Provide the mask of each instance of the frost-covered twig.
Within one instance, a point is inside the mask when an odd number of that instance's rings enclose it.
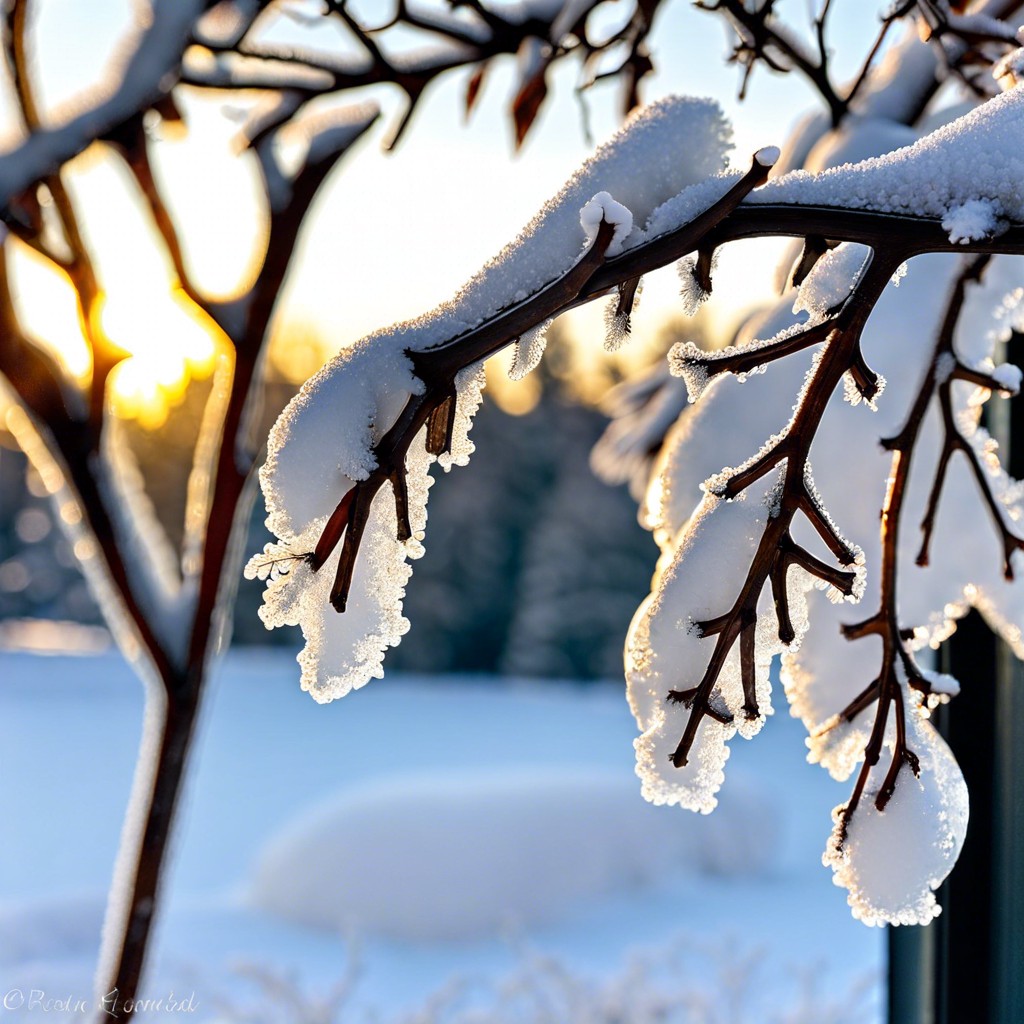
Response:
[[[693,638],[709,641],[708,658],[687,662],[696,674],[690,680],[668,679],[663,692],[692,712],[666,754],[677,765],[686,765],[703,717],[731,729],[738,713],[746,722],[760,722],[762,702],[754,683],[758,622],[773,623],[775,646],[792,644],[800,632],[791,605],[790,578],[830,588],[840,597],[855,595],[857,550],[841,536],[819,499],[810,477],[809,452],[826,404],[844,375],[855,399],[873,401],[882,386],[860,351],[860,334],[883,289],[903,262],[922,251],[1020,252],[1024,243],[1024,229],[1011,224],[997,234],[971,232],[952,238],[946,221],[989,181],[950,166],[952,126],[904,155],[929,173],[937,184],[935,208],[914,206],[900,190],[904,179],[874,160],[819,178],[795,175],[750,196],[772,159],[758,155],[750,172],[708,204],[686,189],[651,213],[645,232],[567,292],[555,278],[533,286],[532,296],[481,313],[473,306],[452,305],[431,318],[368,339],[317,378],[279,423],[264,476],[272,525],[289,550],[309,553],[308,573],[290,573],[287,585],[269,587],[263,618],[270,624],[302,621],[307,637],[302,684],[324,700],[346,693],[380,671],[379,657],[406,627],[396,615],[407,570],[395,568],[386,602],[363,582],[364,602],[380,601],[382,620],[357,618],[356,654],[333,667],[322,656],[330,626],[318,602],[346,608],[365,529],[385,480],[391,482],[395,517],[375,519],[375,543],[392,545],[403,563],[420,529],[408,516],[410,487],[403,462],[417,433],[429,422],[427,455],[442,449],[449,430],[453,375],[562,309],[629,285],[643,273],[693,251],[708,253],[729,240],[763,234],[791,234],[870,245],[875,252],[866,265],[862,250],[850,245],[821,254],[803,288],[816,318],[804,340],[825,342],[790,424],[760,454],[709,484],[705,515],[756,488],[764,499],[748,497],[748,509],[764,505],[746,571],[729,600],[692,618]],[[404,369],[364,408],[353,411],[354,425],[376,431],[371,448],[343,458],[341,479],[329,486],[304,461],[324,442],[320,392],[341,387],[354,362],[393,345],[412,363],[412,374]],[[957,131],[1004,132],[1017,123],[1016,97],[1007,97],[955,127]],[[789,527],[800,511],[840,564],[832,567],[797,543]],[[715,696],[718,674],[735,657],[738,700],[726,706]],[[314,580],[346,537],[328,589]],[[766,619],[758,606],[763,585],[771,582],[776,611]],[[481,326],[446,337],[441,327],[482,320]],[[764,356],[729,355],[760,366]],[[389,565],[380,553],[367,558],[368,564]],[[601,158],[585,172],[597,180]],[[382,366],[376,371],[385,381],[393,371]],[[1013,203],[1004,187],[998,202]],[[515,291],[514,275],[502,288]]]
[[[520,322],[533,323],[548,310],[552,314],[572,300],[603,260],[615,232],[615,224],[603,219],[590,249],[565,276],[531,300],[526,309],[516,308],[452,345],[412,354],[416,375],[424,384],[424,393],[411,397],[398,420],[375,446],[376,470],[344,495],[320,536],[310,560],[312,570],[320,570],[344,534],[344,543],[330,596],[331,603],[338,612],[344,612],[360,545],[372,502],[384,482],[391,482],[397,510],[398,540],[405,541],[412,537],[405,486],[405,459],[414,438],[429,421],[428,452],[439,456],[450,448],[455,404],[455,377],[462,369],[482,360],[522,333],[517,327]]]
[[[587,285],[604,262],[616,228],[614,223],[603,218],[589,250],[568,272],[527,299],[487,321],[482,326],[435,347],[410,354],[417,378],[423,382],[423,392],[411,396],[397,421],[374,447],[375,470],[342,496],[320,534],[308,563],[314,572],[320,570],[344,535],[344,541],[329,601],[339,613],[345,610],[358,552],[374,498],[385,482],[391,482],[397,509],[398,540],[405,541],[412,536],[405,495],[405,458],[417,433],[429,423],[428,440],[431,454],[440,454],[450,442],[456,375],[502,348],[537,324],[577,304]],[[755,157],[750,170],[727,194],[687,225],[692,239],[726,216],[750,191],[765,180],[769,166]],[[628,288],[634,278],[622,282]]]
[[[908,738],[908,717],[918,710],[909,693],[914,690],[927,708],[956,694],[958,686],[953,679],[920,669],[908,645],[915,631],[901,627],[898,593],[899,533],[912,463],[929,405],[938,391],[945,415],[950,377],[956,364],[953,346],[954,332],[962,311],[968,283],[979,281],[990,258],[986,255],[966,260],[951,292],[930,363],[902,428],[896,435],[883,441],[884,448],[893,452],[892,467],[881,515],[882,563],[878,611],[863,621],[842,627],[845,638],[854,642],[872,635],[882,639],[882,657],[878,676],[842,711],[824,724],[818,735],[854,719],[875,704],[875,718],[863,755],[863,762],[849,800],[835,811],[836,826],[825,857],[843,877],[850,864],[845,849],[853,821],[887,742],[892,746],[891,759],[882,782],[872,791],[874,811],[884,813],[896,791],[900,772],[906,766],[919,780],[922,773],[921,759]],[[926,541],[930,533],[947,454],[948,436],[925,519]],[[909,913],[931,916],[934,899]],[[895,713],[895,731],[890,735],[888,728],[890,709]],[[934,754],[929,750],[930,769],[934,770]],[[879,867],[863,866],[868,876]],[[956,429],[950,418],[944,429]],[[929,747],[926,734],[920,738]]]
[[[837,328],[836,318],[832,317],[792,331],[764,342],[755,342],[741,346],[731,346],[711,352],[706,352],[690,342],[677,344],[670,352],[669,359],[673,374],[686,380],[691,401],[696,401],[706,386],[720,373],[729,373],[741,378],[757,372],[769,363],[821,343]]]
[[[694,686],[669,689],[667,699],[684,705],[690,712],[680,741],[670,755],[675,767],[686,766],[703,718],[708,715],[724,725],[732,724],[732,716],[715,708],[714,695],[728,656],[739,639],[739,662],[743,715],[752,722],[763,716],[756,694],[755,652],[761,591],[770,582],[774,603],[778,641],[787,646],[797,638],[790,611],[790,568],[796,566],[849,598],[863,585],[853,568],[834,569],[795,542],[790,531],[796,513],[803,512],[842,566],[855,567],[859,554],[839,534],[818,501],[810,476],[809,452],[828,398],[858,356],[860,334],[879,294],[903,259],[903,250],[896,248],[877,253],[842,311],[829,325],[826,343],[806,383],[798,408],[787,428],[754,460],[707,483],[708,494],[732,501],[776,469],[775,482],[766,500],[772,502],[748,569],[730,609],[694,625],[697,637],[717,637],[702,677]]]
[[[955,362],[946,378],[938,383],[937,389],[943,429],[943,441],[927,506],[921,525],[923,537],[916,564],[924,566],[929,564],[929,549],[947,470],[954,452],[961,451],[966,458],[1001,542],[1003,559],[1003,574],[1011,582],[1015,577],[1012,557],[1015,552],[1024,549],[1024,540],[1008,526],[1002,505],[993,491],[991,478],[985,458],[989,453],[980,451],[976,444],[964,436],[957,423],[953,408],[952,389],[954,380],[964,380],[988,390],[1014,395],[1020,384],[1008,379],[1000,380]]]
[[[16,316],[8,282],[7,253],[0,248],[0,370],[29,415],[10,419],[18,441],[35,464],[41,467],[50,492],[72,499],[66,514],[70,522],[83,525],[88,534],[88,557],[82,560],[101,570],[105,579],[104,588],[114,596],[119,606],[114,629],[122,640],[133,644],[142,643],[158,676],[173,673],[173,658],[147,614],[147,598],[140,590],[140,576],[122,548],[115,515],[109,503],[111,497],[93,471],[96,461],[95,434],[89,428],[89,408],[61,368],[25,335]]]

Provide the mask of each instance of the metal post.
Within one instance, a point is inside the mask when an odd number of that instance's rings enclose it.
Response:
[[[1024,669],[1006,645],[996,640],[976,613],[969,615],[943,650],[943,668],[962,681],[961,695],[936,715],[936,722],[960,763],[970,792],[971,808],[967,837],[957,865],[937,895],[944,913],[928,927],[889,929],[889,1024],[1021,1024],[1024,1020]],[[1024,399],[1011,403],[991,402],[993,433],[1003,441],[1003,459],[1012,477],[1024,479]],[[1008,347],[1007,358],[1019,365],[1024,357],[1024,338],[1015,335]]]
[[[993,969],[992,990],[993,1020],[1024,1023],[1024,667],[1004,645],[1000,654],[1000,683],[996,701],[996,741],[994,775],[994,849],[992,877],[994,910],[993,921]]]

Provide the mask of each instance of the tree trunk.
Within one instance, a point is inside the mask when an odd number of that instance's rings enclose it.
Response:
[[[165,691],[152,684],[147,689],[145,719],[138,763],[118,857],[104,932],[104,947],[97,978],[99,1019],[128,1018],[137,997],[150,936],[158,903],[161,878],[171,846],[170,839],[178,801],[188,764],[191,739],[196,719],[203,678],[191,675],[185,685],[166,687],[180,695],[168,701]]]

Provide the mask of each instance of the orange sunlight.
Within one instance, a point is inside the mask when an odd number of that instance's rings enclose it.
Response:
[[[171,408],[181,400],[190,380],[208,378],[215,365],[219,331],[171,282],[140,274],[128,288],[124,284],[103,296],[97,325],[103,336],[127,356],[110,375],[108,397],[117,416],[137,420],[148,429],[156,429],[164,423]],[[42,258],[24,246],[11,247],[11,264],[23,323],[27,332],[57,359],[75,381],[84,387],[91,372],[90,352],[82,331],[72,286]],[[125,252],[126,263],[132,256]]]
[[[110,375],[108,397],[115,414],[152,430],[161,427],[192,381],[210,376],[224,339],[217,325],[181,291],[169,259],[133,180],[114,157],[97,146],[70,164],[63,175],[73,197],[103,291],[92,329],[126,356]],[[221,153],[212,152],[210,119],[199,115],[192,136],[160,142],[157,173],[162,175],[165,161],[174,186],[166,191],[180,198],[174,211],[189,266],[201,289],[217,297],[236,295],[251,282],[261,258],[265,216],[257,204],[251,162],[231,154],[229,141],[221,139]],[[84,388],[91,374],[91,359],[73,288],[62,272],[27,246],[12,240],[8,245],[12,282],[21,321],[27,333],[62,364],[70,377]],[[220,176],[216,180],[210,161],[216,157]]]

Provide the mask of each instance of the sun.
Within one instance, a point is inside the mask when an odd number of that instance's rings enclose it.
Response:
[[[173,283],[141,275],[129,284],[123,281],[101,297],[95,327],[115,352],[125,355],[109,377],[107,394],[112,412],[119,418],[137,420],[145,429],[155,430],[164,424],[171,409],[181,401],[190,382],[210,377],[225,342],[221,331]],[[7,244],[21,320],[27,334],[59,362],[73,382],[84,388],[93,370],[90,350],[82,329],[73,290],[65,278],[26,246]]]
[[[107,296],[100,318],[103,332],[112,344],[128,355],[114,370],[108,383],[108,398],[116,414],[123,418],[136,419],[146,429],[157,429],[165,422],[170,409],[181,401],[191,381],[209,377],[215,366],[219,349],[219,329],[177,289],[162,290],[154,288]]]

